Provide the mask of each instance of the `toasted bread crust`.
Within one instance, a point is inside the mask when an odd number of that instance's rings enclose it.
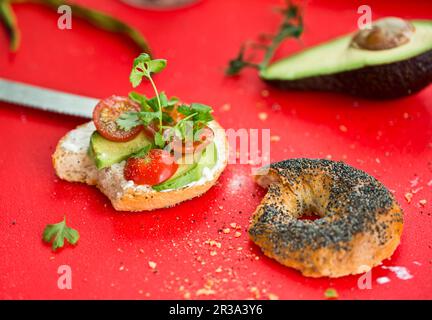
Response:
[[[137,188],[129,184],[125,184],[121,163],[98,171],[91,158],[87,154],[87,148],[82,148],[79,150],[69,150],[63,146],[71,131],[60,140],[52,157],[53,166],[58,177],[67,181],[85,183],[89,185],[94,185],[109,198],[114,208],[119,211],[145,211],[169,207],[201,195],[210,189],[217,181],[227,164],[228,146],[226,138],[224,136],[225,150],[225,155],[223,160],[223,165],[215,172],[212,179],[200,184],[196,184],[178,189],[159,192],[147,187]],[[86,130],[92,123],[85,123],[74,130]],[[222,129],[218,123],[213,122],[214,129]]]

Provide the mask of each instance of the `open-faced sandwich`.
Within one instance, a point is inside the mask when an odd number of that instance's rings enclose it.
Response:
[[[133,91],[128,97],[112,96],[99,102],[93,112],[93,121],[84,124],[66,134],[59,142],[53,156],[53,163],[56,173],[60,178],[73,182],[81,182],[98,187],[111,201],[116,210],[129,211],[141,211],[169,207],[203,194],[214,185],[227,164],[228,152],[228,145],[225,132],[213,118],[211,107],[199,103],[183,104],[176,98],[168,98],[164,92],[158,93],[151,75],[165,69],[166,61],[161,59],[152,60],[147,54],[141,54],[134,62],[130,78],[133,87],[139,86],[143,78],[149,80],[156,94],[152,99]]]

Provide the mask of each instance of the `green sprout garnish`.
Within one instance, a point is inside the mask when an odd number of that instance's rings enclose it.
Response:
[[[158,129],[154,136],[154,145],[162,149],[170,137],[175,137],[185,141],[188,136],[188,124],[192,131],[193,136],[210,121],[214,120],[211,114],[212,108],[206,105],[198,103],[193,103],[189,105],[180,104],[177,97],[168,98],[164,92],[159,92],[151,75],[160,72],[166,67],[167,61],[163,59],[151,59],[148,54],[143,53],[134,60],[133,67],[130,76],[130,82],[134,88],[141,84],[143,78],[149,80],[155,94],[154,98],[148,98],[144,95],[134,92],[129,93],[129,98],[138,103],[141,107],[141,111],[135,112],[124,112],[116,121],[117,125],[122,129],[127,131],[139,125],[148,126],[156,122],[158,125]],[[170,114],[177,105],[177,112],[185,116],[185,117],[176,123]],[[169,130],[172,132],[171,136],[164,135],[164,130]]]

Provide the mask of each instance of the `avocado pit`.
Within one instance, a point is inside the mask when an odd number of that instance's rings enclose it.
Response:
[[[361,30],[354,35],[351,43],[351,47],[366,50],[383,50],[392,49],[408,43],[412,38],[415,31],[413,24],[408,21],[398,18],[390,17],[379,20],[373,24],[371,28]]]

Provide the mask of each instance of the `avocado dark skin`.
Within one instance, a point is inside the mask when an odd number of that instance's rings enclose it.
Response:
[[[365,67],[355,70],[336,73],[328,75],[307,77],[295,80],[274,80],[262,79],[266,82],[279,88],[306,91],[314,90],[347,93],[356,96],[372,99],[391,99],[403,97],[417,92],[429,85],[432,81],[432,50],[414,57],[396,62],[387,64]]]

